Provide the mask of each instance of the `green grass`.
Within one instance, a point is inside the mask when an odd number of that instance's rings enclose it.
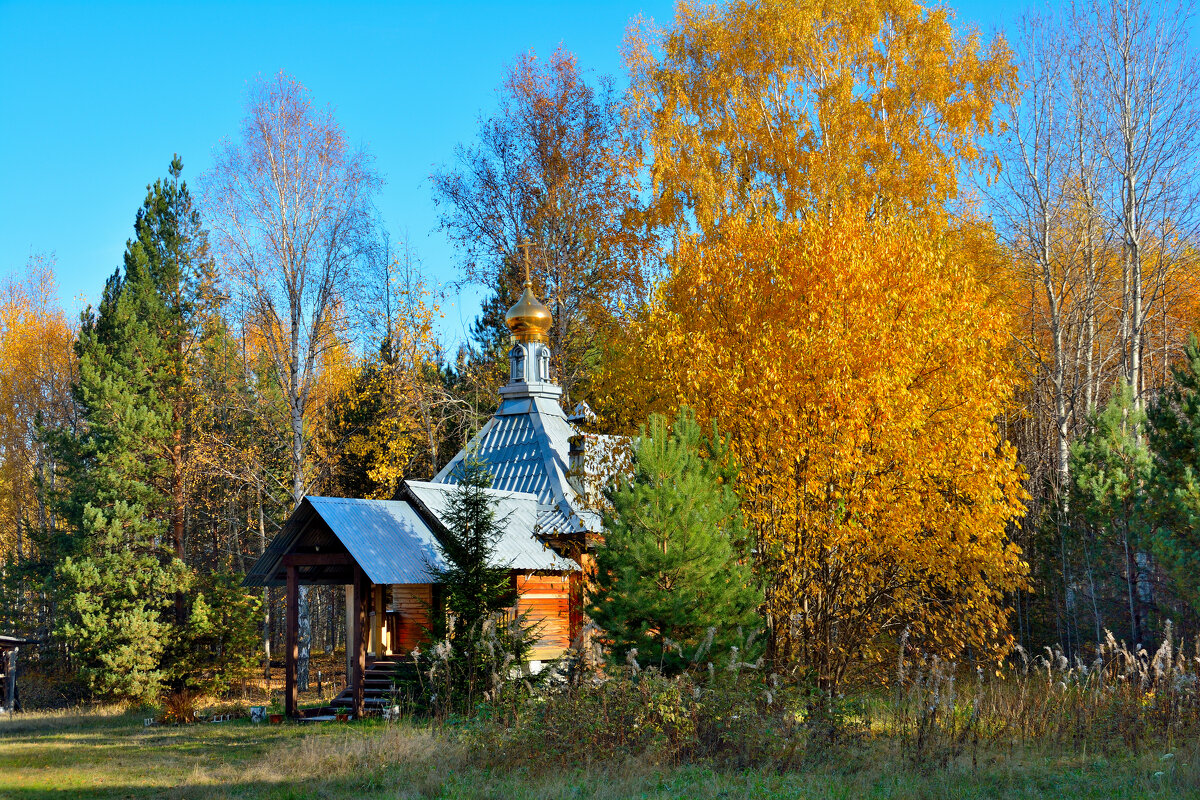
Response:
[[[143,729],[140,716],[106,713],[66,714],[0,718],[0,799],[83,798],[405,798],[799,798],[818,800],[873,798],[1119,798],[1200,797],[1200,746],[1193,744],[1164,760],[1164,753],[1047,756],[1023,751],[985,754],[974,769],[968,762],[937,771],[918,772],[901,763],[885,741],[835,753],[802,770],[780,775],[771,771],[720,771],[701,766],[665,767],[636,762],[563,770],[551,765],[505,769],[494,758],[415,726],[374,724],[262,725],[240,722]]]

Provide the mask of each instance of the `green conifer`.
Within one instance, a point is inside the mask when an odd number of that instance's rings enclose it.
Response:
[[[605,516],[605,538],[596,555],[596,593],[588,613],[603,631],[615,658],[622,661],[634,647],[641,662],[678,670],[694,658],[710,627],[715,629],[717,647],[728,647],[757,623],[756,609],[762,598],[738,550],[743,534],[738,498],[730,486],[735,473],[719,435],[705,436],[690,410],[683,407],[672,424],[661,415],[653,415],[634,446],[633,475],[609,493],[612,509]]]
[[[1069,508],[1094,539],[1098,558],[1108,560],[1106,573],[1125,576],[1120,593],[1126,606],[1131,644],[1143,644],[1146,633],[1145,605],[1141,596],[1142,570],[1139,555],[1145,553],[1146,519],[1142,498],[1150,471],[1150,456],[1144,440],[1145,414],[1134,401],[1132,388],[1123,379],[1114,387],[1111,399],[1104,409],[1092,415],[1091,430],[1071,446],[1070,471],[1073,483]]]
[[[1150,499],[1153,518],[1157,528],[1153,542],[1155,554],[1175,579],[1178,592],[1200,614],[1200,343],[1193,334],[1185,351],[1185,364],[1173,370],[1173,383],[1148,412],[1148,443],[1153,459]]]
[[[457,632],[469,631],[490,614],[510,608],[516,600],[516,590],[511,578],[511,571],[507,566],[496,563],[496,548],[503,534],[502,522],[497,520],[493,497],[488,492],[492,484],[492,475],[485,462],[468,456],[459,467],[443,518],[445,529],[439,541],[439,550],[445,565],[431,569],[448,612],[455,616]]]
[[[166,500],[154,486],[162,477],[161,443],[168,437],[170,413],[166,402],[154,390],[164,354],[160,341],[135,314],[132,296],[121,292],[118,275],[109,280],[98,312],[86,311],[77,344],[79,375],[74,391],[81,419],[77,430],[58,433],[53,440],[66,467],[61,484],[68,487],[57,504],[71,532],[64,560],[57,566],[51,588],[58,601],[58,634],[70,643],[72,655],[87,686],[99,695],[145,700],[156,696],[164,677],[161,658],[174,630],[163,614],[171,604],[171,592],[184,587],[187,576],[181,564],[164,545]]]
[[[73,392],[80,420],[74,429],[47,433],[63,465],[51,499],[71,532],[57,549],[63,558],[53,571],[52,592],[58,601],[58,632],[67,642],[86,684],[98,695],[148,700],[166,683],[176,689],[197,684],[187,665],[207,662],[212,648],[205,598],[187,594],[196,577],[184,564],[185,487],[193,394],[189,373],[197,343],[205,337],[208,315],[217,300],[205,235],[185,184],[180,179],[182,164],[177,155],[170,164],[170,178],[150,185],[125,252],[123,270],[110,277],[98,308],[85,311],[76,348],[79,372]],[[235,622],[238,629],[218,632],[217,639],[240,638],[253,623],[245,614],[220,617]],[[218,596],[221,585],[213,582],[207,594]]]

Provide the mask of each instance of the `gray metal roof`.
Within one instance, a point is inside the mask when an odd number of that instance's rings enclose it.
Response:
[[[503,535],[496,545],[495,556],[497,565],[506,565],[514,569],[531,570],[570,571],[579,568],[574,561],[560,556],[534,536],[540,515],[545,508],[533,494],[490,489],[484,491],[492,498],[496,520],[503,528]],[[443,520],[452,495],[456,488],[453,484],[439,484],[428,482],[406,481],[405,485],[413,499],[437,520]]]
[[[432,582],[431,567],[440,568],[446,566],[437,548],[437,533],[426,520],[440,520],[455,486],[411,482],[407,484],[412,500],[374,500],[309,496],[249,572],[246,581],[247,585],[263,585],[274,582],[285,553],[289,552],[309,528],[311,515],[315,514],[329,531],[346,549],[374,584],[418,584]],[[496,547],[494,565],[520,570],[570,571],[578,568],[574,561],[560,557],[532,535],[540,506],[535,496],[491,490],[496,502],[497,519],[503,523],[503,535]]]
[[[429,565],[442,566],[434,533],[413,506],[405,501],[370,500],[324,497],[307,497],[315,511],[375,584],[412,583],[427,583],[431,581]]]
[[[535,532],[542,535],[567,533],[600,532],[600,518],[596,510],[588,507],[568,480],[570,440],[580,432],[566,417],[556,399],[541,397],[517,397],[504,400],[495,414],[465,448],[456,455],[433,479],[434,484],[454,483],[459,468],[468,453],[486,462],[493,472],[493,488],[535,495],[542,504]]]

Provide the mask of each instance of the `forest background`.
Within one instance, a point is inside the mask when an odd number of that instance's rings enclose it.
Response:
[[[505,370],[503,314],[521,287],[526,242],[534,286],[555,315],[550,342],[567,403],[591,406],[599,433],[636,433],[651,415],[685,404],[730,437],[747,535],[738,545],[763,587],[772,658],[801,663],[828,686],[887,660],[900,640],[950,654],[1061,644],[1068,654],[1086,653],[1109,631],[1152,650],[1169,620],[1187,635],[1197,632],[1195,420],[1187,378],[1200,364],[1188,341],[1200,318],[1195,256],[1199,80],[1188,10],[1103,2],[1021,19],[1009,41],[956,33],[948,10],[907,3],[762,3],[681,7],[666,29],[634,21],[626,44],[627,83],[588,73],[567,50],[518,56],[498,90],[499,107],[430,179],[442,229],[455,246],[461,282],[484,287],[485,300],[466,342],[447,342],[437,322],[446,301],[408,242],[389,232],[375,205],[381,178],[371,157],[297,79],[281,72],[252,82],[241,128],[218,145],[212,167],[189,182],[177,155],[151,185],[103,295],[76,321],[56,296],[53,256],[36,255],[5,284],[0,323],[0,619],[40,643],[34,657],[61,677],[64,694],[151,697],[164,687],[224,688],[280,645],[280,593],[247,594],[238,582],[304,494],[392,497],[402,479],[433,475],[493,411]],[[320,586],[305,595],[306,646],[328,651],[342,645],[340,590]]]

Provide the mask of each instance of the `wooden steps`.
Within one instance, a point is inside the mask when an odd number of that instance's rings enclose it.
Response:
[[[413,664],[384,660],[377,660],[369,664],[364,674],[363,690],[364,712],[368,714],[381,712],[395,704],[398,694],[405,693],[419,680]],[[343,712],[354,707],[354,701],[351,687],[347,685],[329,704],[329,709],[335,713]]]

